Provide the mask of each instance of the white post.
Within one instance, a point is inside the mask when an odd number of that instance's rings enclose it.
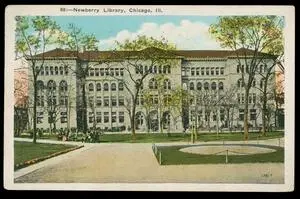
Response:
[[[160,166],[162,162],[161,151],[159,153],[159,160]]]
[[[226,165],[228,162],[228,150],[226,150]]]

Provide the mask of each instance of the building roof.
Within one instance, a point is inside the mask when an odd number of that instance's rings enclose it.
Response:
[[[137,56],[140,54],[145,53],[149,54],[157,52],[161,53],[162,52],[167,52],[160,49],[154,48],[149,48],[139,51],[86,51],[80,52],[68,50],[64,50],[57,47],[56,49],[48,51],[42,54],[37,55],[37,57],[52,58],[77,58],[86,60],[95,59],[104,59],[116,57],[120,57]],[[238,53],[240,56],[249,55],[253,55],[255,51],[248,49],[242,48],[235,51],[227,50],[178,50],[170,51],[166,54],[173,56],[179,56],[185,58],[220,58],[235,57]],[[264,53],[258,53],[261,55],[269,55]]]

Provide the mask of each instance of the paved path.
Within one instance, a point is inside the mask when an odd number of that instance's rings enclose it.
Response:
[[[56,183],[60,182],[69,183],[75,182],[80,183],[114,183],[141,182],[156,183],[169,182],[212,183],[284,183],[284,164],[280,163],[248,164],[216,164],[194,165],[176,165],[160,166],[156,160],[152,151],[151,144],[147,143],[138,143],[134,144],[128,143],[110,143],[90,144],[86,143],[84,147],[80,149],[39,163],[15,172],[15,183],[19,182]],[[262,144],[278,144],[278,139],[262,141]],[[54,141],[50,143],[62,143],[66,144],[66,142]],[[50,142],[45,140],[41,140],[38,142]],[[170,144],[179,144],[177,143],[167,143]],[[81,143],[72,143],[76,145]]]

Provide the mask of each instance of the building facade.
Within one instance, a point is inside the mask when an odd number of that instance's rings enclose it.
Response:
[[[57,49],[44,53],[43,60],[38,60],[37,66],[43,62],[43,66],[38,76],[37,91],[37,128],[57,128],[81,128],[85,119],[89,128],[98,128],[115,131],[121,131],[130,129],[130,111],[133,103],[129,90],[134,91],[135,85],[132,80],[138,80],[147,70],[149,74],[143,79],[142,88],[136,102],[136,131],[158,131],[162,128],[172,132],[180,132],[191,125],[196,126],[200,129],[218,129],[241,128],[243,124],[245,98],[242,77],[247,79],[248,67],[249,63],[237,59],[235,51],[210,51],[206,50],[188,51],[173,51],[172,64],[152,66],[146,61],[133,67],[123,60],[116,60],[109,63],[101,61],[101,56],[112,53],[107,51],[91,52],[81,52],[77,53],[60,49]],[[261,109],[263,81],[264,75],[273,64],[272,59],[265,57],[258,66],[257,70],[249,96],[249,122],[251,127],[259,127],[262,123]],[[191,95],[188,101],[180,105],[183,111],[177,111],[171,106],[162,106],[164,100],[171,96],[172,92],[180,87]],[[29,95],[31,103],[33,98],[33,88],[32,81],[29,81]],[[275,80],[270,79],[268,89],[275,85]],[[145,102],[150,98],[151,105]],[[86,104],[82,99],[86,98]],[[271,99],[268,104],[272,105]],[[148,97],[145,99],[146,92]]]

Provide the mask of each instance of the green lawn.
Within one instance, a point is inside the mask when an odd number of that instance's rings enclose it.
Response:
[[[66,150],[67,149],[74,148],[74,145],[51,144],[38,143],[34,144],[31,142],[23,142],[15,141],[14,144],[14,165],[19,164],[36,158],[40,158],[57,152]]]
[[[167,133],[162,133],[164,134],[158,133],[140,134],[136,134],[136,140],[134,141],[133,142],[131,134],[123,134],[119,133],[121,134],[107,134],[101,135],[100,140],[100,142],[127,142],[132,143],[130,142],[145,143],[150,143],[173,142],[177,142],[181,141],[188,142],[191,140],[190,135],[186,134],[187,135],[183,135],[183,133],[171,133],[169,137],[168,138]],[[225,140],[226,141],[237,141],[244,140],[244,136],[243,133],[219,133],[218,137],[216,133],[202,133],[197,136],[197,141],[217,141],[217,140],[221,141]],[[259,140],[275,138],[279,138],[284,136],[284,132],[270,132],[267,136],[263,137],[259,135],[261,134],[255,133],[249,133],[249,140],[255,140],[259,139]]]
[[[187,153],[179,151],[182,148],[188,147],[186,146],[158,146],[157,160],[159,161],[159,152],[161,152],[162,161],[162,165],[171,165],[194,164],[224,164],[226,160],[226,155],[206,155]],[[282,147],[272,146],[264,146],[264,147],[273,149],[277,150],[275,152],[259,154],[249,155],[228,155],[228,163],[256,163],[261,162],[259,163],[268,162],[284,162],[284,150]]]

